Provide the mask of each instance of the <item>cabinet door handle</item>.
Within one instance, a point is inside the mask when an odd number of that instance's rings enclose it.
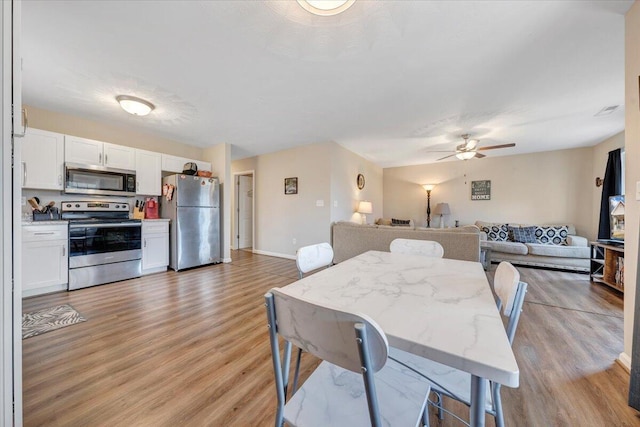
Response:
[[[55,232],[35,232],[34,235],[51,235],[55,234]]]
[[[136,184],[136,191],[138,191],[140,186],[139,183],[139,181],[137,181]]]
[[[59,174],[58,179],[58,184],[61,185],[62,185],[62,176],[63,175]]]
[[[102,153],[99,153],[99,159],[98,163],[102,163]]]
[[[26,134],[27,129],[28,125],[28,119],[27,112],[26,108],[22,108],[21,113],[22,114],[23,130],[22,134],[19,134],[14,131],[13,136],[18,137],[24,137]]]
[[[65,246],[62,246],[62,257],[65,257],[66,255],[66,250]]]
[[[105,158],[104,164],[107,165],[108,163],[108,156],[105,152],[104,158]]]
[[[23,167],[23,180],[22,185],[23,187],[26,183],[27,177],[27,166],[25,161],[21,162]]]
[[[147,245],[147,240],[145,237],[144,242],[144,246],[146,249]]]

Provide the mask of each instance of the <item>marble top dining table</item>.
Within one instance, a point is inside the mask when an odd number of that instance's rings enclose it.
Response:
[[[314,302],[365,314],[375,320],[384,331],[391,346],[464,371],[472,374],[472,390],[471,425],[484,426],[484,403],[486,379],[511,387],[519,387],[519,369],[509,342],[488,281],[481,263],[377,251],[369,251],[297,281],[281,289],[285,293]]]

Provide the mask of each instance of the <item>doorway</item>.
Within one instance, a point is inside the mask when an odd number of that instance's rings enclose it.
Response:
[[[253,250],[254,244],[254,171],[247,171],[234,174],[235,188],[234,237],[232,245],[236,249]]]

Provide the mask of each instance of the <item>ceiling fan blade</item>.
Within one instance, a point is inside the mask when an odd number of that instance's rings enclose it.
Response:
[[[430,153],[451,153],[455,151],[453,150],[428,150],[425,152]]]
[[[477,148],[477,150],[485,150],[496,149],[513,147],[517,144],[513,143],[510,143],[508,144],[504,144],[491,146],[481,147]]]
[[[475,157],[476,158],[482,158],[486,157],[486,155],[476,152]]]
[[[443,157],[439,159],[436,160],[438,161],[443,160],[456,155],[456,153],[452,153],[454,154],[451,154],[447,156]]]

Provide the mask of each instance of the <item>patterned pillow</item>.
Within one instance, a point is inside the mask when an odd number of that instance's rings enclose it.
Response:
[[[537,243],[543,244],[556,245],[567,245],[568,226],[537,226],[535,232],[536,239]]]
[[[526,243],[537,243],[536,236],[536,226],[522,227],[513,227],[509,226],[509,239],[515,242]]]
[[[410,225],[410,221],[412,220],[404,220],[392,218],[391,221],[391,225],[394,226],[400,226],[409,227]]]
[[[490,226],[483,226],[482,231],[486,233],[488,241],[501,241],[505,242],[508,241],[509,233],[509,229],[508,224],[493,224]]]

